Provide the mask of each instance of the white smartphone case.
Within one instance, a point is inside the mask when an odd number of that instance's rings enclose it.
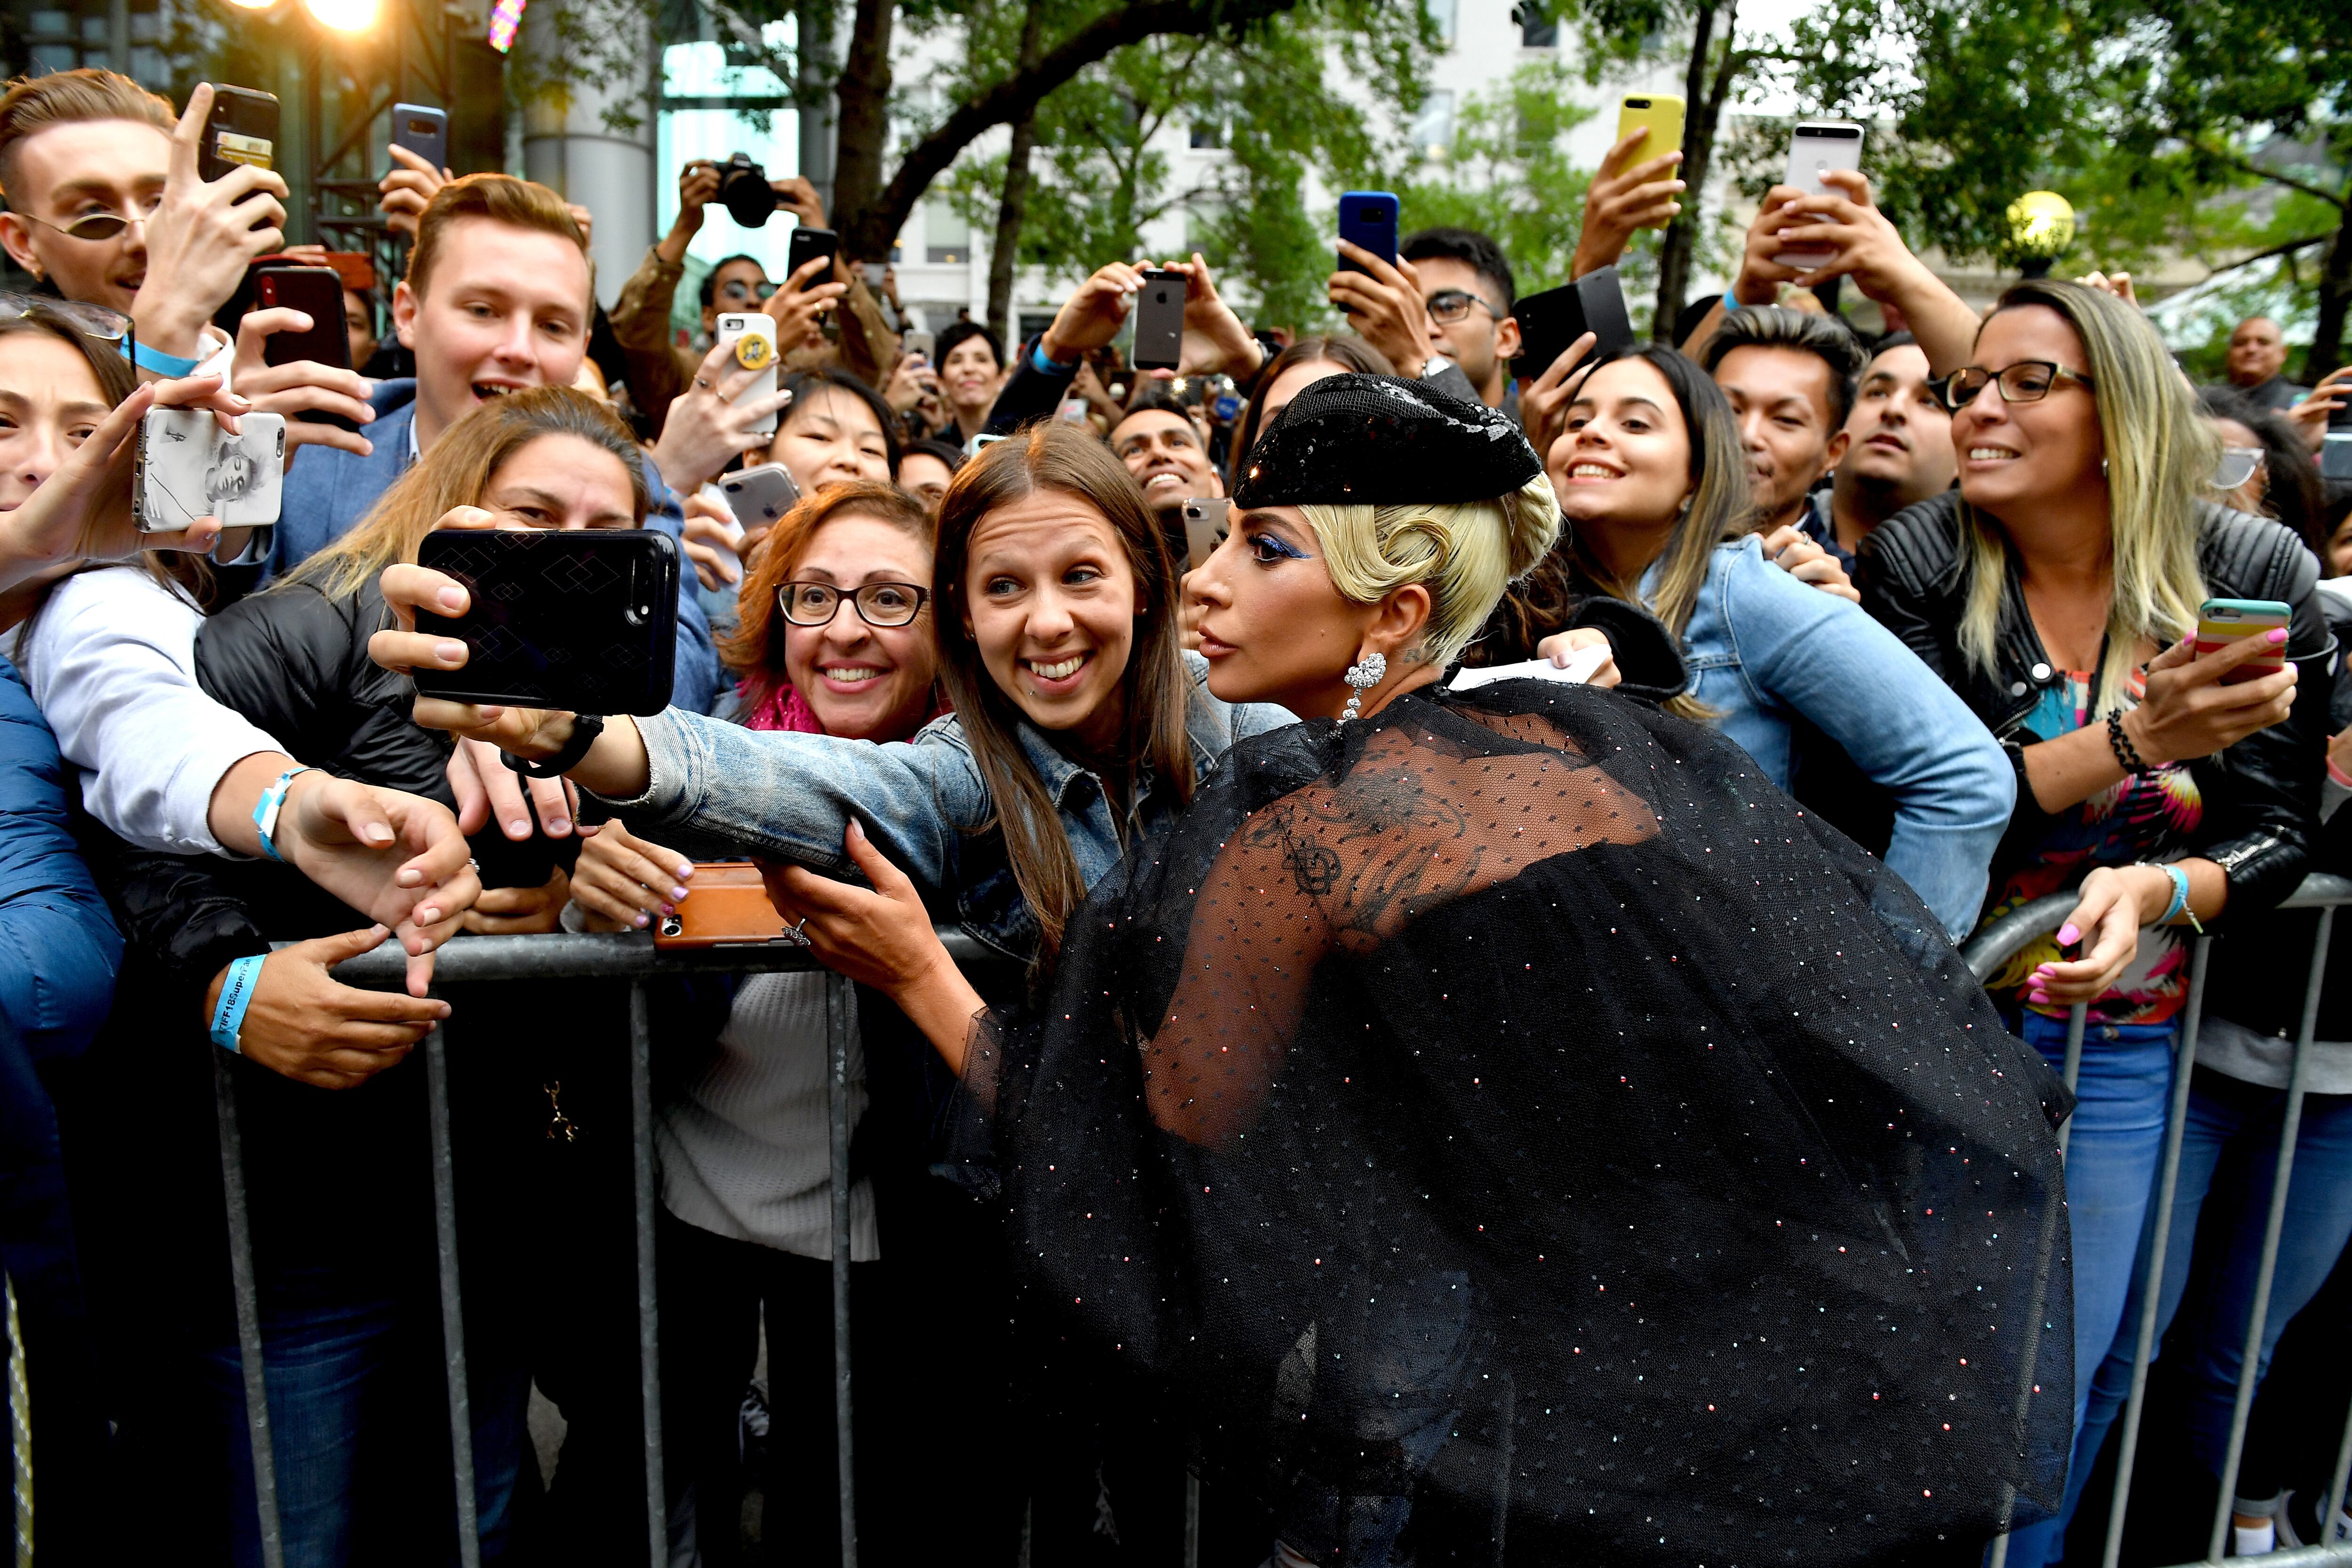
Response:
[[[134,486],[134,503],[139,529],[147,532],[183,531],[203,517],[215,517],[227,528],[275,525],[280,515],[286,443],[284,416],[260,413],[244,414],[235,435],[222,428],[213,413],[203,409],[151,409],[142,421]]]

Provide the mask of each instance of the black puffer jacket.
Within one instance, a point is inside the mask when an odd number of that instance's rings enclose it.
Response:
[[[2255,733],[2190,769],[2205,805],[2194,852],[2221,865],[2230,876],[2231,919],[2272,907],[2294,889],[2311,866],[2336,642],[2314,596],[2318,563],[2294,533],[2279,524],[2209,503],[2199,504],[2199,560],[2209,596],[2284,601],[2293,611],[2288,653],[2301,670],[2294,709],[2287,722]],[[1958,646],[1958,628],[1973,576],[1961,540],[1958,492],[1948,492],[1900,512],[1864,539],[1856,576],[1864,605],[1956,690],[2007,749],[2018,773],[2018,800],[1993,868],[1993,886],[2054,830],[2055,819],[2038,806],[2025,774],[2024,750],[2036,740],[2021,728],[2046,687],[2062,679],[2032,625],[2013,556],[1996,630],[1997,668],[1974,668]]]

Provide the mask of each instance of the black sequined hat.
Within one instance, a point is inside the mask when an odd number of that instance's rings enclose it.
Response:
[[[1541,461],[1514,422],[1498,411],[1435,392],[1423,383],[1391,376],[1347,373],[1311,383],[1279,414],[1250,452],[1245,470],[1232,500],[1236,506],[1454,503],[1490,500],[1513,493],[1543,473]]]

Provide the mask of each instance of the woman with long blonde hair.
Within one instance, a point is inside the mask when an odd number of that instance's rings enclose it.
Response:
[[[2062,1060],[2071,1005],[2091,1005],[2068,1167],[2075,1298],[2075,1459],[2071,1489],[2077,1494],[2128,1383],[2133,1341],[2120,1341],[2121,1391],[2111,1347],[2139,1315],[2126,1309],[2162,1140],[2180,1013],[2188,998],[2188,928],[2274,905],[2303,878],[2314,837],[2331,637],[2313,596],[2316,565],[2291,531],[2220,506],[2209,489],[2220,446],[2164,345],[2140,313],[2115,297],[2065,281],[2033,280],[2008,289],[1979,333],[1973,363],[1942,383],[1959,464],[1958,489],[1892,518],[1865,543],[1859,580],[1866,606],[1944,679],[2002,742],[2017,776],[2017,803],[1996,859],[1986,918],[2074,887],[2080,901],[2054,938],[2028,948],[1990,983],[2047,1058]],[[2210,597],[2284,602],[2292,626],[2193,658],[2200,607]],[[2064,1526],[2060,1519],[2020,1534],[2010,1560],[2039,1565]],[[2248,663],[2284,655],[2284,668],[2232,682]]]

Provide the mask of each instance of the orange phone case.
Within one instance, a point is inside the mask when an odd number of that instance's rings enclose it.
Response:
[[[698,864],[688,884],[691,893],[674,914],[658,917],[653,927],[656,948],[702,948],[726,945],[803,944],[788,933],[783,921],[769,900],[760,870],[754,864],[747,861]]]

